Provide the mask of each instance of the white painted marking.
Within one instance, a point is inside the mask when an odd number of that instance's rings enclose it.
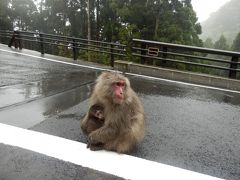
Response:
[[[100,171],[120,177],[128,179],[144,180],[149,179],[158,179],[199,180],[213,180],[217,178],[186,170],[170,166],[147,160],[127,155],[104,151],[91,151],[86,148],[86,144],[58,137],[24,129],[0,123],[0,143],[18,147],[36,152],[65,161],[78,165]]]
[[[133,76],[141,77],[149,79],[162,81],[179,84],[196,87],[208,89],[221,91],[226,92],[236,93],[240,94],[240,91],[231,90],[227,89],[214,87],[210,86],[201,85],[189,83],[178,81],[165,79],[163,78],[154,77],[150,76],[137,74],[131,73],[125,73],[125,74]],[[98,70],[105,71],[109,71],[116,72],[116,70],[107,69],[103,68],[94,67],[90,66],[77,64],[73,63],[66,62],[43,57],[31,55],[23,53],[10,51],[8,50],[0,49],[0,51],[2,51],[17,54],[26,56],[36,58],[53,62],[59,63],[76,66],[81,67]]]

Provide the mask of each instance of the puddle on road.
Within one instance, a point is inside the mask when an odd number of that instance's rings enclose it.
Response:
[[[15,86],[5,87],[1,87],[0,90],[0,109],[7,106],[21,102],[25,101],[25,100],[34,98],[38,97],[42,95],[42,91],[40,87],[40,82],[34,82],[36,83],[24,84]]]
[[[83,85],[83,86],[61,93],[51,96],[43,98],[30,102],[27,103],[20,106],[13,107],[0,111],[0,122],[6,124],[13,125],[19,127],[25,128],[29,128],[43,121],[47,118],[58,113],[76,105],[85,100],[90,96],[91,88],[92,90],[93,83],[91,84]]]
[[[82,86],[82,85],[87,84],[92,82],[96,79],[97,73],[93,73],[71,72],[72,73],[60,74],[55,74],[52,76],[48,76],[43,78],[42,80],[25,84],[21,84],[10,86],[0,87],[0,110],[7,106],[17,104],[22,102],[26,102],[35,98],[42,97],[44,97],[52,95]]]

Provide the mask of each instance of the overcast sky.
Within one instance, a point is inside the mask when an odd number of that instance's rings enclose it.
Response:
[[[209,17],[211,13],[215,12],[222,6],[229,1],[231,0],[192,0],[192,4],[194,9],[197,14],[197,15],[199,22],[203,22],[204,21]]]

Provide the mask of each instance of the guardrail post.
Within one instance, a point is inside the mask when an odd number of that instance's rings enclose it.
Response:
[[[143,56],[146,56],[146,43],[143,43],[142,41],[141,46],[141,64],[145,64],[145,57]]]
[[[74,60],[77,60],[77,49],[76,44],[77,46],[76,41],[77,40],[73,39],[72,40],[73,43],[72,43],[73,57]]]
[[[238,63],[238,57],[237,56],[233,56],[231,60],[230,66],[231,70],[229,72],[229,78],[231,78],[236,79],[237,71],[236,70],[238,66],[237,61]]]
[[[40,48],[41,54],[44,54],[45,53],[44,48],[44,43],[43,34],[41,33],[39,33],[40,41]]]
[[[162,48],[163,54],[162,55],[163,59],[168,59],[167,58],[167,52],[168,50],[166,46],[163,46]],[[162,65],[166,65],[166,61],[164,60],[162,61]]]
[[[110,45],[111,48],[110,49],[111,55],[110,53],[110,58],[111,62],[110,63],[111,67],[114,67],[114,58],[113,49],[114,47],[112,43]]]
[[[22,41],[21,32],[20,31],[16,31],[16,37],[18,41],[18,46],[20,50],[24,47],[22,45]]]

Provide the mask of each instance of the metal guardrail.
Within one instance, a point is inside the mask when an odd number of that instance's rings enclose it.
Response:
[[[166,62],[177,64],[182,64],[200,67],[215,69],[228,71],[228,77],[236,79],[237,75],[240,71],[240,61],[239,63],[240,54],[239,52],[225,51],[221,50],[204,48],[191,46],[172,44],[153,41],[149,41],[138,39],[133,39],[134,46],[132,48],[133,50],[132,55],[140,58],[141,64],[145,64],[148,60],[154,60],[161,61],[163,67]],[[218,56],[223,56],[219,58],[215,58],[209,57],[209,55]],[[212,62],[219,63],[214,65]]]
[[[115,56],[126,56],[125,52],[126,46],[122,44],[116,43],[112,43],[100,41],[90,40],[81,38],[77,38],[73,37],[56,35],[43,33],[33,32],[19,31],[20,35],[21,36],[14,38],[16,39],[24,42],[31,42],[39,44],[39,49],[42,55],[43,53],[44,55],[46,45],[58,46],[62,46],[71,48],[72,50],[73,55],[73,59],[76,60],[78,56],[78,52],[79,50],[83,50],[97,52],[108,54],[110,55],[110,64],[113,68],[114,64],[114,60]],[[14,32],[12,31],[6,31],[0,30],[0,37],[5,38],[12,38]]]
[[[110,65],[114,68],[114,62],[115,56],[125,58],[129,55],[126,49],[129,48],[131,49],[131,55],[136,59],[140,59],[140,64],[145,64],[151,62],[159,62],[162,67],[166,67],[170,64],[176,65],[181,64],[192,67],[196,67],[206,69],[222,70],[228,73],[227,77],[231,78],[236,79],[238,73],[240,76],[240,53],[238,52],[226,51],[213,49],[198,47],[182,45],[166,43],[154,41],[150,41],[138,39],[133,39],[131,44],[133,44],[131,48],[123,44],[107,42],[91,40],[79,38],[42,33],[34,32],[19,31],[21,35],[15,38],[27,42],[31,42],[39,45],[36,49],[44,55],[45,51],[46,45],[55,46],[61,46],[68,47],[72,49],[73,59],[76,60],[78,56],[79,51],[83,50],[87,51],[98,52],[110,55]],[[0,30],[0,38],[6,38],[11,39],[13,36],[13,31]]]

